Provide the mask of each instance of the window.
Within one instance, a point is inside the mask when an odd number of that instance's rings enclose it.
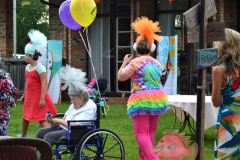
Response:
[[[109,84],[109,88],[108,92],[113,92],[130,91],[130,80],[123,82],[118,82],[117,78],[117,74],[118,68],[122,65],[123,58],[126,54],[131,53],[130,38],[130,16],[131,4],[129,0],[102,0],[97,6],[97,14],[96,18],[93,23],[89,26],[90,30],[89,32],[90,36],[90,40],[92,52],[92,59],[95,69],[97,76],[97,78],[102,77],[106,78]],[[90,59],[89,57],[88,68],[88,78],[90,82],[94,77],[93,68],[92,68]]]
[[[178,66],[177,73],[177,94],[179,94],[183,95],[187,94],[187,88],[188,82],[187,84],[188,62],[188,56],[185,49],[185,41],[184,37],[185,29],[183,17],[181,14],[177,14],[175,18],[175,27],[174,31],[175,35],[178,35],[178,49],[177,62]]]
[[[157,11],[157,19],[160,23],[161,28],[162,32],[161,31],[160,35],[165,36],[171,36],[178,35],[178,45],[177,66],[178,64],[177,71],[177,94],[193,94],[193,92],[190,92],[191,86],[191,82],[190,84],[191,78],[190,74],[192,71],[192,65],[196,65],[198,63],[194,63],[191,59],[191,62],[190,59],[189,55],[191,55],[194,51],[194,47],[189,47],[189,44],[187,44],[186,37],[186,30],[182,13],[186,11],[198,3],[199,3],[199,0],[173,0],[171,4],[168,0],[156,0],[157,6],[158,4]]]
[[[117,73],[123,62],[124,56],[127,54],[131,53],[131,40],[130,42],[131,37],[130,18],[128,17],[118,17],[116,23],[117,21],[116,27],[117,25],[117,30],[116,36],[117,34],[116,49],[116,57],[117,65],[116,69],[117,69],[116,73]],[[122,91],[130,91],[131,89],[131,81],[130,79],[128,80],[123,82],[117,80],[117,92]]]
[[[112,89],[111,78],[111,61],[113,58],[113,56],[111,52],[110,43],[111,38],[110,25],[110,18],[109,16],[105,16],[103,17],[96,17],[92,24],[90,26],[90,32],[89,30],[90,38],[89,36],[91,46],[92,60],[93,64],[92,62],[91,64],[91,59],[89,58],[88,66],[89,80],[90,82],[95,76],[93,71],[92,63],[93,65],[95,69],[96,77],[99,78],[103,77],[108,81],[109,87],[109,91],[113,90]],[[105,14],[110,13],[110,1],[108,0],[103,0],[105,1],[101,1],[101,3],[97,4],[98,14]]]

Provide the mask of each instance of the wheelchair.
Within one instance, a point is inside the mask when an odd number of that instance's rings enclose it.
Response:
[[[100,107],[102,107],[107,99],[102,99],[97,96],[93,97],[89,97],[97,104],[97,120],[74,120],[68,121],[68,137],[62,137],[57,141],[54,142],[56,149],[53,149],[53,156],[56,156],[56,160],[64,160],[62,159],[71,160],[111,160],[115,159],[124,160],[125,158],[125,152],[123,144],[120,138],[113,132],[109,130],[100,128]],[[92,124],[84,126],[70,126],[70,122],[92,122]],[[58,114],[53,117],[63,117],[65,114]]]

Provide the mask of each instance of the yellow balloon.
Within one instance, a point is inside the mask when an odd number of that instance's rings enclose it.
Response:
[[[87,27],[93,22],[96,16],[97,11],[96,2],[95,4],[94,0],[72,0],[70,7],[70,11],[72,16],[74,20],[82,26],[86,28]]]

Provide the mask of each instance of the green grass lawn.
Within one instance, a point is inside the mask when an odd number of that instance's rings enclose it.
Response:
[[[101,117],[100,128],[108,129],[116,133],[121,139],[123,143],[125,148],[125,152],[126,160],[135,160],[139,159],[138,154],[138,145],[135,139],[134,134],[132,119],[129,119],[127,114],[126,108],[126,104],[109,104],[109,111],[106,118]],[[19,104],[10,111],[11,116],[9,125],[8,136],[15,136],[21,133],[22,119],[22,115],[23,105]],[[175,120],[175,116],[171,109],[168,113],[160,116],[155,138],[155,144],[157,144],[163,134],[164,130],[172,130],[174,125]],[[214,126],[205,131],[206,138],[204,144],[204,160],[210,160],[214,159],[214,138],[215,130]],[[28,137],[35,137],[37,132],[40,127],[37,127],[37,122],[30,122],[28,133]],[[70,104],[68,101],[63,101],[62,104],[57,104],[56,107],[59,113],[65,112],[68,108]],[[187,126],[183,132],[187,135],[192,137],[191,138],[193,144],[196,138],[192,135]],[[179,122],[177,118],[175,130],[179,128]],[[193,121],[191,118],[191,124]],[[194,124],[196,127],[195,123]]]

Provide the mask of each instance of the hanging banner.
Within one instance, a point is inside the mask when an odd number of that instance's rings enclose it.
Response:
[[[37,50],[43,55],[41,57],[40,55],[37,61],[42,64],[46,69],[47,67],[46,66],[47,52],[47,45],[44,46],[36,45],[35,48]]]
[[[163,36],[162,35],[163,39],[159,44],[158,42],[158,48],[157,59],[160,63],[163,69],[162,73],[161,74],[161,87],[165,89],[166,93],[169,95],[176,95],[177,93],[177,47],[178,37],[177,35],[175,36]],[[173,79],[169,79],[169,77],[171,78]]]
[[[177,49],[176,46],[178,45],[174,42],[176,41],[177,43],[177,36],[170,36],[169,39],[169,48],[170,60],[173,73],[173,78],[174,80],[175,70],[175,56],[177,52],[176,53]]]
[[[62,41],[56,40],[48,40],[48,47],[47,66],[47,74],[48,88],[48,92],[52,99],[55,104],[60,104],[61,102],[61,88],[60,79],[59,75],[57,71],[62,67]]]
[[[158,54],[157,59],[160,63],[163,69],[164,69],[164,68],[166,65],[168,59],[169,47],[169,37],[167,36],[163,36],[163,39],[160,43],[159,41],[158,50]]]

